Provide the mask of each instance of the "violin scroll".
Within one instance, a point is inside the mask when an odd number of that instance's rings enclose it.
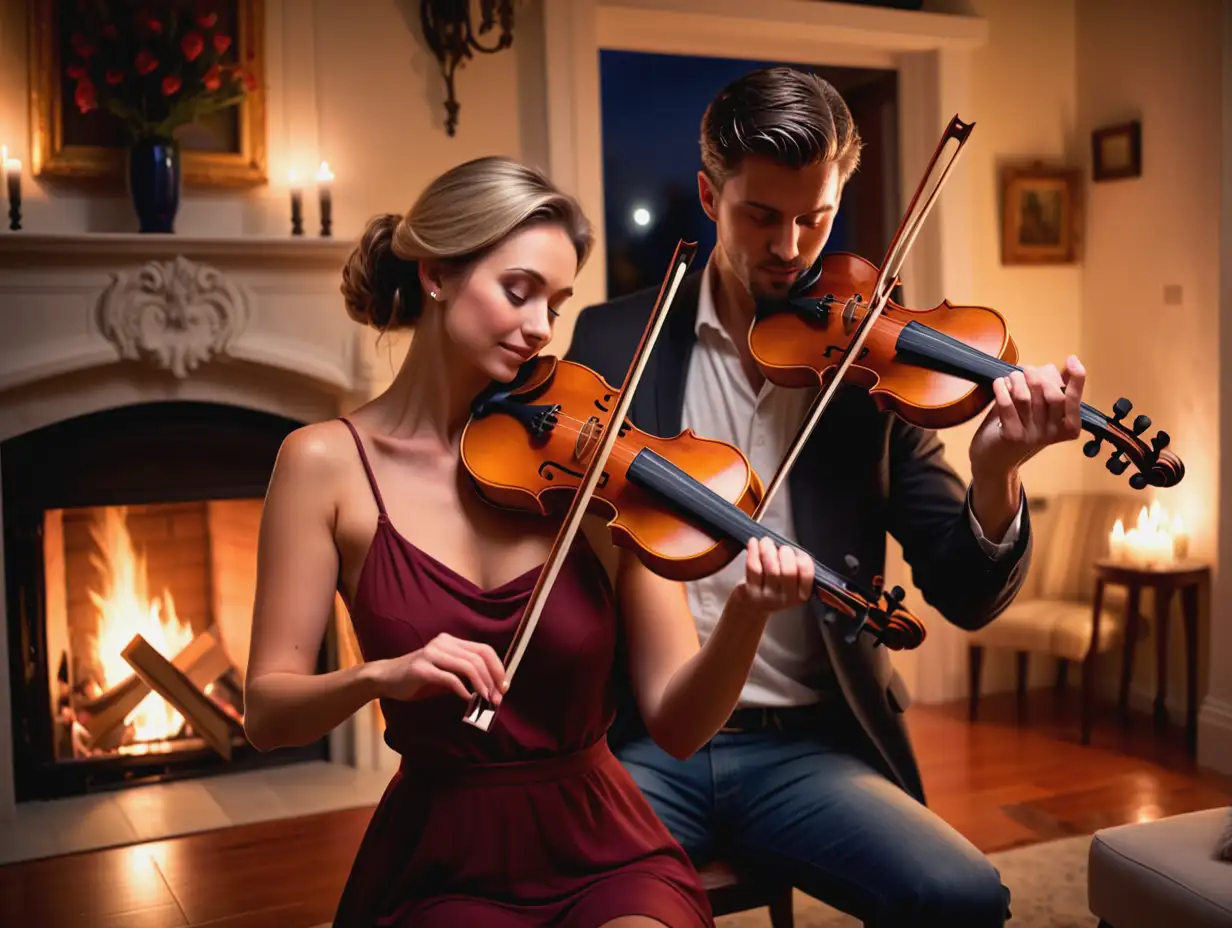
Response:
[[[1110,418],[1084,403],[1082,410],[1082,426],[1094,436],[1083,445],[1083,453],[1089,458],[1094,458],[1100,453],[1102,442],[1107,440],[1114,448],[1106,463],[1107,470],[1119,477],[1132,465],[1137,469],[1128,482],[1133,489],[1140,490],[1150,486],[1169,488],[1179,483],[1185,474],[1184,464],[1176,454],[1169,449],[1170,435],[1161,429],[1146,443],[1139,437],[1153,424],[1148,416],[1139,413],[1127,429],[1122,422],[1133,409],[1131,401],[1123,397],[1113,404],[1113,416]]]

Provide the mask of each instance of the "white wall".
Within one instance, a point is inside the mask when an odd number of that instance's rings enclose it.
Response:
[[[1078,153],[1086,172],[1087,228],[1081,296],[1082,355],[1089,371],[1088,401],[1106,412],[1121,395],[1135,403],[1131,417],[1143,412],[1154,420],[1148,435],[1168,430],[1187,470],[1181,485],[1157,493],[1167,511],[1181,513],[1191,533],[1191,556],[1212,562],[1216,557],[1219,504],[1219,222],[1222,17],[1220,0],[1195,0],[1163,5],[1147,0],[1080,0],[1077,7],[1078,119],[1081,143]],[[1142,120],[1143,175],[1139,178],[1091,183],[1091,130],[1132,119]],[[1185,666],[1179,603],[1174,602],[1169,641],[1168,697],[1174,720],[1184,720]],[[1137,646],[1133,691],[1139,705],[1148,704],[1155,692],[1155,641],[1153,636]],[[1104,454],[1082,468],[1086,490],[1134,493],[1104,468]],[[1210,655],[1208,621],[1202,615],[1199,654]],[[1164,289],[1178,285],[1182,295],[1178,305],[1165,303]],[[1119,675],[1119,656],[1109,664],[1105,679]],[[1205,688],[1206,666],[1201,667],[1200,692]]]
[[[976,124],[955,171],[969,176],[971,248],[970,291],[945,294],[950,303],[986,306],[1002,313],[1019,348],[1021,364],[1062,364],[1068,353],[1079,353],[1083,327],[1081,295],[1083,269],[1080,264],[1035,267],[1003,266],[1000,261],[999,169],[1002,165],[1036,161],[1069,165],[1079,157],[1075,113],[1076,58],[1075,35],[1075,0],[1038,0],[1027,5],[1016,0],[974,0],[970,2],[929,4],[939,12],[973,13],[988,21],[988,42],[971,53],[971,110],[957,115]],[[1072,447],[1049,448],[1024,466],[1022,476],[1027,493],[1045,495],[1082,488],[1083,473],[1091,463]],[[948,461],[966,480],[970,475],[967,449],[982,417],[942,433]],[[981,690],[993,693],[1014,686],[1013,655],[991,651],[985,658]],[[917,678],[916,661],[932,659],[927,640],[919,653],[893,654],[894,662],[910,683]],[[942,620],[912,589],[912,600],[935,638],[949,637]],[[964,668],[936,698],[957,699],[966,695]],[[1030,672],[1036,684],[1052,680],[1053,663],[1036,659]],[[903,185],[909,189],[917,180],[910,177]]]
[[[1232,616],[1228,610],[1229,571],[1225,569],[1216,574],[1209,642],[1209,687],[1199,719],[1199,764],[1232,773],[1232,678],[1227,673],[1232,664]],[[1224,3],[1221,25],[1222,45],[1222,135],[1220,255],[1222,272],[1220,282],[1221,325],[1219,336],[1221,359],[1232,356],[1232,272],[1232,208],[1232,101],[1232,4]],[[1222,493],[1219,500],[1218,549],[1221,562],[1226,564],[1232,556],[1232,490],[1227,487],[1232,474],[1226,462],[1232,459],[1232,402],[1222,402],[1220,406],[1220,443],[1223,457],[1219,470]],[[1232,397],[1232,365],[1223,362],[1220,366],[1218,381],[1221,397]]]

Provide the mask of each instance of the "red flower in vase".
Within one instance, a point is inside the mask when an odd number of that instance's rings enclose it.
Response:
[[[141,49],[134,58],[134,65],[139,75],[145,76],[154,71],[158,66],[158,60],[148,49]]]
[[[95,87],[90,78],[86,77],[78,81],[74,95],[74,101],[81,113],[86,113],[97,108],[97,96]]]
[[[181,39],[180,46],[186,61],[191,62],[195,61],[201,54],[205,47],[204,39],[199,32],[188,32]]]

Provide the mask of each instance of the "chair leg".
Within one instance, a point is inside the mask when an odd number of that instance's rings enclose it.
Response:
[[[769,905],[769,915],[772,928],[794,928],[793,891],[789,888],[777,894]]]
[[[1093,654],[1083,661],[1081,712],[1081,744],[1088,745],[1091,741],[1091,730],[1094,698],[1095,658]]]
[[[983,653],[983,646],[972,645],[969,649],[969,721],[977,721]]]
[[[1029,654],[1025,651],[1019,651],[1015,654],[1017,658],[1017,720],[1020,725],[1025,721],[1027,712],[1027,685],[1029,666]]]
[[[1067,691],[1068,681],[1069,663],[1068,659],[1061,658],[1057,660],[1055,687],[1057,698],[1063,697]]]

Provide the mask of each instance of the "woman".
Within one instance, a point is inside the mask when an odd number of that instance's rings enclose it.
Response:
[[[578,205],[537,173],[506,159],[484,158],[461,165],[434,181],[406,215],[374,218],[345,268],[342,288],[350,315],[381,330],[414,325],[413,347],[388,390],[343,419],[311,424],[287,436],[274,469],[262,519],[254,626],[246,693],[246,730],[253,744],[264,750],[316,740],[374,698],[381,700],[389,744],[405,758],[374,814],[340,903],[336,925],[693,927],[713,924],[696,872],[605,743],[613,713],[613,674],[628,673],[651,734],[670,753],[685,758],[715,734],[734,707],[769,615],[811,595],[812,561],[792,550],[751,543],[745,555],[747,573],[705,646],[700,647],[681,586],[657,577],[624,551],[614,584],[581,533],[562,567],[513,685],[507,685],[501,660],[558,530],[558,521],[501,511],[478,498],[459,462],[459,441],[472,398],[493,381],[508,382],[552,337],[552,325],[592,244],[591,230]],[[365,663],[321,676],[312,672],[337,589],[346,601]],[[489,733],[462,722],[466,701],[476,691],[501,707]]]

